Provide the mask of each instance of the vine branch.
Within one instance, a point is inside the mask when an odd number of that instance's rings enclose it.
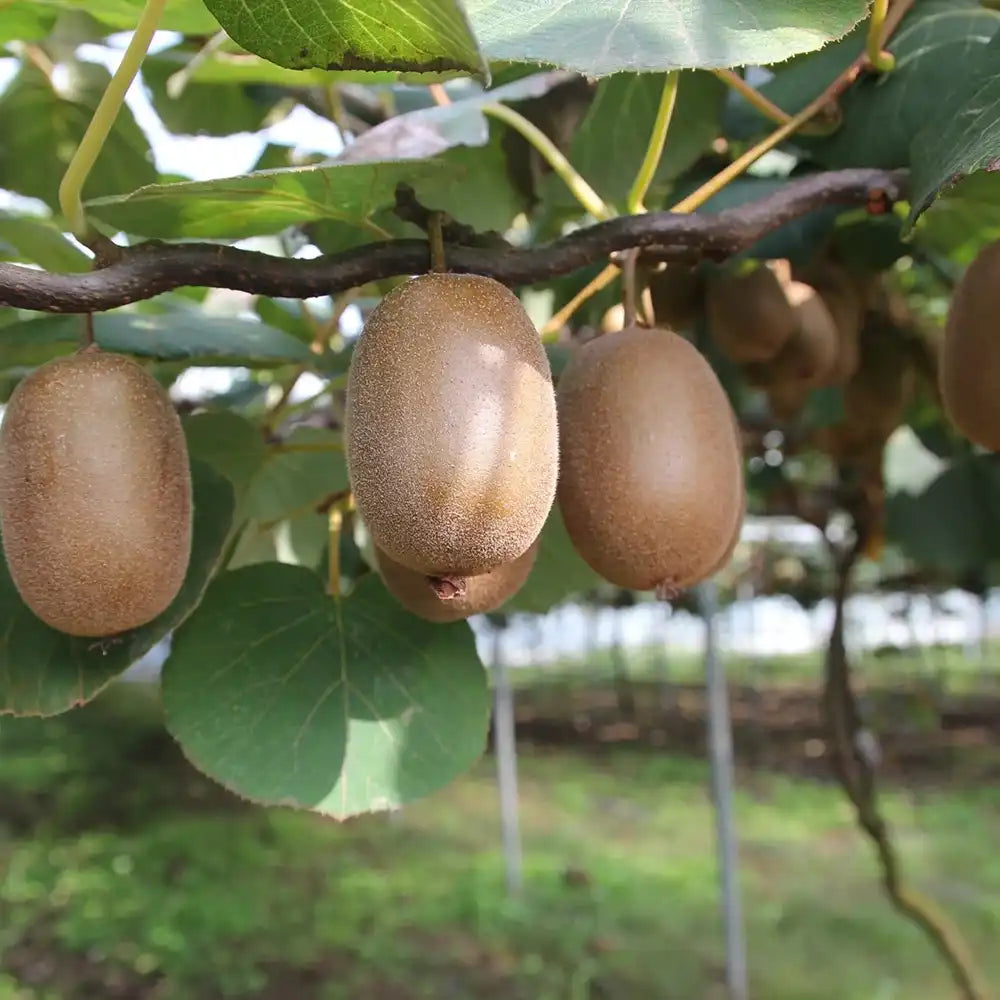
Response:
[[[408,239],[377,242],[315,259],[290,259],[218,244],[194,243],[168,244],[152,241],[122,248],[94,272],[68,274],[47,272],[15,264],[0,263],[0,305],[56,313],[102,312],[185,286],[225,288],[263,295],[298,298],[328,295],[381,279],[426,272],[431,264],[427,240]],[[905,196],[907,172],[860,168],[817,173],[791,182],[782,189],[756,201],[715,213],[689,214],[661,211],[617,218],[577,230],[546,245],[529,248],[456,245],[447,247],[450,271],[483,274],[513,286],[527,285],[570,273],[608,258],[613,253],[639,248],[646,259],[694,263],[702,259],[724,260],[749,246],[768,233],[805,214],[828,205],[861,206],[881,197],[891,203]]]
[[[858,824],[873,842],[881,869],[884,890],[895,909],[921,929],[944,959],[964,1000],[988,1000],[992,995],[959,931],[937,906],[905,883],[899,858],[887,824],[879,808],[873,763],[862,749],[862,722],[852,687],[844,637],[845,609],[853,569],[865,546],[867,533],[856,521],[857,535],[855,542],[838,560],[834,601],[835,615],[827,653],[824,699],[828,724],[831,732],[834,770],[855,811]]]

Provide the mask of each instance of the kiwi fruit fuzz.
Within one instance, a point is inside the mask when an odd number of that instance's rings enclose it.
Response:
[[[1000,240],[983,247],[954,288],[940,350],[939,385],[944,410],[954,427],[972,442],[992,451],[1000,451],[1000,342],[996,334],[997,316],[1000,309]]]
[[[372,310],[351,360],[346,396],[345,436],[349,475],[356,506],[376,546],[402,566],[441,582],[444,596],[462,592],[465,578],[483,575],[522,556],[538,537],[554,501],[559,455],[555,400],[550,365],[535,328],[518,299],[507,287],[486,276],[429,272],[397,286]]]
[[[736,364],[768,361],[776,356],[798,329],[799,319],[796,310],[787,298],[780,264],[774,262],[759,264],[748,271],[724,271],[708,281],[705,300],[706,317],[712,337],[722,354]]]
[[[670,330],[632,326],[618,332],[605,334],[577,348],[560,376],[557,394],[562,449],[558,501],[571,540],[582,558],[607,581],[623,588],[656,591],[664,597],[680,592],[715,572],[730,557],[742,519],[744,499],[741,440],[730,401],[710,365],[690,342]]]
[[[106,638],[146,624],[165,611],[180,590],[189,564],[192,533],[192,490],[186,442],[178,417],[165,391],[140,365],[125,357],[90,348],[43,364],[19,384],[11,396],[0,430],[0,523],[4,553],[14,585],[29,608],[49,626],[73,636]]]
[[[448,623],[495,610],[515,594],[525,583],[535,562],[539,544],[537,539],[526,552],[511,562],[497,567],[486,573],[466,578],[464,592],[444,599],[427,577],[400,564],[385,552],[375,547],[374,554],[378,571],[385,586],[404,608],[418,616],[434,623]]]

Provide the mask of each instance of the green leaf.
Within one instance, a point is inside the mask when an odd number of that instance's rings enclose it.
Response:
[[[307,347],[286,333],[256,322],[186,310],[159,314],[139,314],[125,311],[97,314],[94,318],[95,339],[99,346],[109,351],[162,360],[183,360],[193,365],[272,365],[276,363],[308,361],[311,356]],[[78,346],[81,333],[81,319],[74,316],[44,316],[14,323],[0,329],[0,370],[35,366]]]
[[[47,270],[68,273],[81,272],[91,269],[90,258],[70,241],[50,219],[22,216],[0,211],[0,238],[14,249],[22,259],[38,264]]]
[[[387,70],[430,73],[467,72],[488,79],[489,72],[459,0],[286,0],[271,4],[254,4],[241,0],[204,0],[206,4],[233,39],[249,51],[283,67],[299,69]]]
[[[907,226],[913,224],[943,189],[952,188],[960,181],[980,171],[995,175],[1000,166],[1000,32],[973,64],[976,71],[966,76],[966,87],[959,100],[936,106],[912,144],[911,210]]]
[[[262,522],[275,522],[286,519],[291,515],[311,512],[324,498],[350,488],[340,434],[318,428],[299,427],[278,446],[270,450],[264,463],[260,466],[247,491],[244,512],[246,517]]]
[[[111,77],[103,67],[86,63],[69,63],[69,82],[59,94],[43,73],[32,64],[26,62],[0,97],[0,119],[3,123],[3,140],[0,144],[0,186],[27,196],[39,198],[53,208],[58,208],[58,188],[66,168]],[[126,106],[119,112],[104,147],[84,187],[84,196],[93,197],[129,191],[156,178],[157,174],[147,140]]]
[[[306,569],[270,563],[225,573],[211,586],[197,614],[178,631],[163,671],[162,688],[167,727],[195,766],[237,794],[260,803],[300,807],[340,819],[401,806],[445,786],[470,767],[482,753],[487,735],[489,703],[485,674],[478,661],[471,631],[465,624],[432,625],[406,613],[374,578],[362,579],[350,596],[337,602],[325,595],[321,578]]]
[[[233,515],[233,491],[229,483],[202,462],[192,461],[194,520],[191,561],[182,589],[166,612],[149,624],[124,635],[121,640],[104,648],[88,639],[71,637],[50,628],[33,615],[17,594],[5,562],[0,561],[0,714],[53,716],[91,700],[116,676],[138,660],[189,616],[198,604],[220,560]]]
[[[190,456],[205,462],[227,478],[233,486],[237,505],[241,502],[255,476],[266,461],[267,451],[260,429],[250,421],[228,410],[200,412],[185,418],[183,422]]]
[[[807,0],[618,0],[609,3],[596,0],[536,0],[530,3],[507,0],[466,0],[469,17],[482,47],[490,59],[541,63],[573,69],[591,76],[602,76],[621,71],[662,71],[678,68],[706,68],[778,62],[798,53],[815,50],[846,33],[866,12],[866,0],[826,0],[821,4]]]
[[[478,150],[460,146],[449,150],[431,161],[446,164],[447,171],[418,179],[413,185],[418,201],[427,208],[447,213],[453,218],[481,232],[506,230],[518,214],[528,207],[525,197],[515,189],[508,176],[506,155],[502,143],[503,137],[500,129],[493,129],[487,148]]]
[[[983,567],[1000,554],[1000,472],[994,456],[977,456],[955,462],[934,479],[924,491],[915,495],[900,490],[887,499],[887,539],[899,545],[905,554],[923,566],[958,573]]]
[[[542,531],[537,559],[525,584],[503,607],[503,611],[517,611],[542,614],[580,594],[588,591],[601,584],[602,580],[580,557],[573,546],[558,508],[554,506]]]
[[[663,89],[666,74],[618,74],[601,81],[589,110],[575,133],[569,155],[570,160],[602,197],[624,209],[627,195],[644,157]],[[719,119],[726,91],[725,86],[710,73],[684,72],[679,79],[676,108],[670,127],[667,143],[647,201],[649,205],[660,203],[669,184],[693,165],[719,133]],[[561,204],[572,203],[572,196],[558,177],[550,173],[545,182],[545,200]]]
[[[142,64],[142,77],[149,89],[153,107],[168,130],[175,135],[230,136],[238,132],[254,132],[261,128],[265,117],[277,101],[281,93],[277,88],[245,87],[236,84],[220,87],[189,80],[180,95],[170,96],[166,84],[172,75],[186,66],[193,54],[182,49],[173,49],[146,57]]]
[[[265,562],[279,562],[302,567],[315,571],[320,567],[321,559],[328,549],[329,527],[327,515],[309,512],[275,523],[265,524],[255,521],[247,522],[228,564],[229,570]]]
[[[378,208],[394,205],[396,185],[402,182],[416,186],[428,178],[441,178],[442,183],[460,181],[442,159],[422,161],[397,161],[357,164],[334,162],[328,165],[269,170],[216,180],[144,186],[130,195],[92,200],[86,208],[97,218],[133,235],[163,238],[205,238],[236,239],[272,234],[286,227],[326,218],[356,227],[366,240],[382,238],[382,232],[369,221]]]
[[[920,245],[950,256],[954,260],[968,264],[983,244],[1000,238],[1000,173],[982,171],[970,175],[956,183],[954,187],[943,191],[920,218],[915,232]],[[906,225],[912,224],[913,215]]]
[[[32,41],[46,37],[54,24],[56,11],[41,6],[33,0],[0,0],[0,45],[13,41]]]
[[[145,0],[36,0],[40,5],[58,9],[84,11],[96,19],[114,29],[134,29],[145,5]],[[169,0],[159,21],[159,28],[194,35],[213,35],[219,30],[219,24],[206,8],[202,0]]]

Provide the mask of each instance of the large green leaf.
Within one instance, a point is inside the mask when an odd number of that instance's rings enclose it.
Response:
[[[472,765],[484,749],[490,709],[485,674],[478,661],[471,631],[465,624],[432,625],[406,613],[374,578],[363,579],[349,597],[336,601],[326,595],[318,575],[298,567],[267,563],[225,573],[210,587],[198,611],[177,632],[163,672],[162,687],[167,726],[193,764],[231,790],[256,802],[305,808],[340,819],[399,806],[444,787]]]
[[[916,232],[920,245],[951,257],[956,262],[968,264],[983,244],[1000,238],[1000,173],[984,171],[972,174],[957,182],[953,188],[942,191],[941,197],[934,201],[920,218]],[[908,226],[914,222],[911,215]]]
[[[21,259],[35,263],[48,270],[69,273],[89,270],[91,265],[90,258],[64,236],[57,226],[49,219],[17,215],[7,212],[0,211],[0,239],[13,248]]]
[[[54,208],[58,208],[58,188],[67,165],[85,131],[110,79],[105,68],[93,64],[77,63],[69,65],[69,79],[58,93],[43,72],[30,63],[25,63],[0,99],[0,117],[4,138],[0,145],[0,187],[40,199]],[[85,195],[91,197],[129,191],[157,178],[147,139],[127,108],[122,107],[84,188]]]
[[[206,4],[233,39],[248,50],[280,66],[296,69],[386,70],[435,73],[468,72],[488,78],[489,73],[459,0],[283,0],[279,2],[249,3],[244,0],[204,0]]]
[[[327,218],[354,227],[368,240],[381,238],[384,234],[369,221],[377,209],[392,205],[397,184],[404,182],[415,186],[431,178],[441,178],[443,183],[458,183],[462,180],[442,159],[422,161],[392,161],[358,164],[334,162],[327,165],[266,170],[225,179],[146,186],[127,196],[91,200],[87,209],[97,218],[134,235],[164,238],[217,238],[234,239],[273,234],[284,227]]]
[[[194,365],[261,365],[308,361],[311,356],[307,347],[284,332],[253,321],[205,314],[192,309],[158,314],[139,314],[132,312],[113,312],[95,315],[94,321],[95,341],[105,350],[161,360],[182,360]],[[0,370],[35,366],[78,346],[81,333],[81,319],[74,316],[43,316],[11,324],[0,329]]]
[[[130,29],[135,27],[145,5],[145,0],[34,0],[39,6],[57,9],[84,11],[96,19],[114,29]],[[211,35],[218,31],[219,25],[201,0],[169,0],[159,21],[159,28],[195,35]]]
[[[13,41],[31,41],[44,38],[52,28],[57,12],[41,5],[33,0],[0,0],[0,45]]]
[[[542,614],[580,594],[593,589],[601,583],[601,579],[580,557],[573,546],[558,508],[554,506],[541,533],[539,552],[531,573],[523,586],[504,606],[503,611],[518,611]]]
[[[866,0],[709,0],[467,0],[466,6],[480,44],[491,59],[541,63],[574,69],[592,76],[602,76],[621,71],[647,71],[773,63],[818,48],[843,35],[866,14]]]
[[[815,160],[831,168],[858,166],[893,168],[910,165],[913,138],[931,117],[950,118],[954,113],[964,85],[984,55],[989,42],[1000,26],[1000,13],[984,9],[974,0],[921,0],[906,17],[888,47],[897,60],[892,73],[862,77],[839,100],[843,121],[833,134],[825,138],[797,136],[795,142],[804,147]],[[866,31],[863,25],[843,41],[780,69],[774,78],[760,89],[770,100],[788,112],[795,113],[820,94],[864,48]],[[740,114],[729,122],[735,135],[744,136],[755,128],[773,128],[745,104],[739,104]]]
[[[911,183],[911,224],[922,214],[940,192],[981,171],[995,175],[1000,167],[1000,36],[998,32],[973,65],[973,70],[966,75],[959,99],[937,106],[913,141],[912,148],[913,173]],[[955,192],[961,198],[961,187]]]
[[[103,646],[91,640],[67,636],[46,626],[26,607],[15,589],[5,562],[0,557],[0,713],[23,715],[53,715],[66,711],[95,697],[103,687],[149,651],[188,616],[198,604],[218,565],[229,530],[233,511],[233,489],[225,479],[202,462],[191,461],[195,513],[191,560],[186,578],[178,596],[165,613],[147,625],[123,635],[120,640]]]

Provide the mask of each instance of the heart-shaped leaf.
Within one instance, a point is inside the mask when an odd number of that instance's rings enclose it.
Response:
[[[397,807],[445,786],[472,765],[485,748],[489,711],[487,687],[470,629],[465,624],[433,625],[406,613],[374,577],[364,578],[349,597],[336,601],[326,595],[318,575],[299,567],[266,562],[223,574],[209,589],[198,612],[177,631],[163,672],[162,689],[168,728],[196,767],[234,792],[256,802],[305,808],[341,819],[363,813]]]

